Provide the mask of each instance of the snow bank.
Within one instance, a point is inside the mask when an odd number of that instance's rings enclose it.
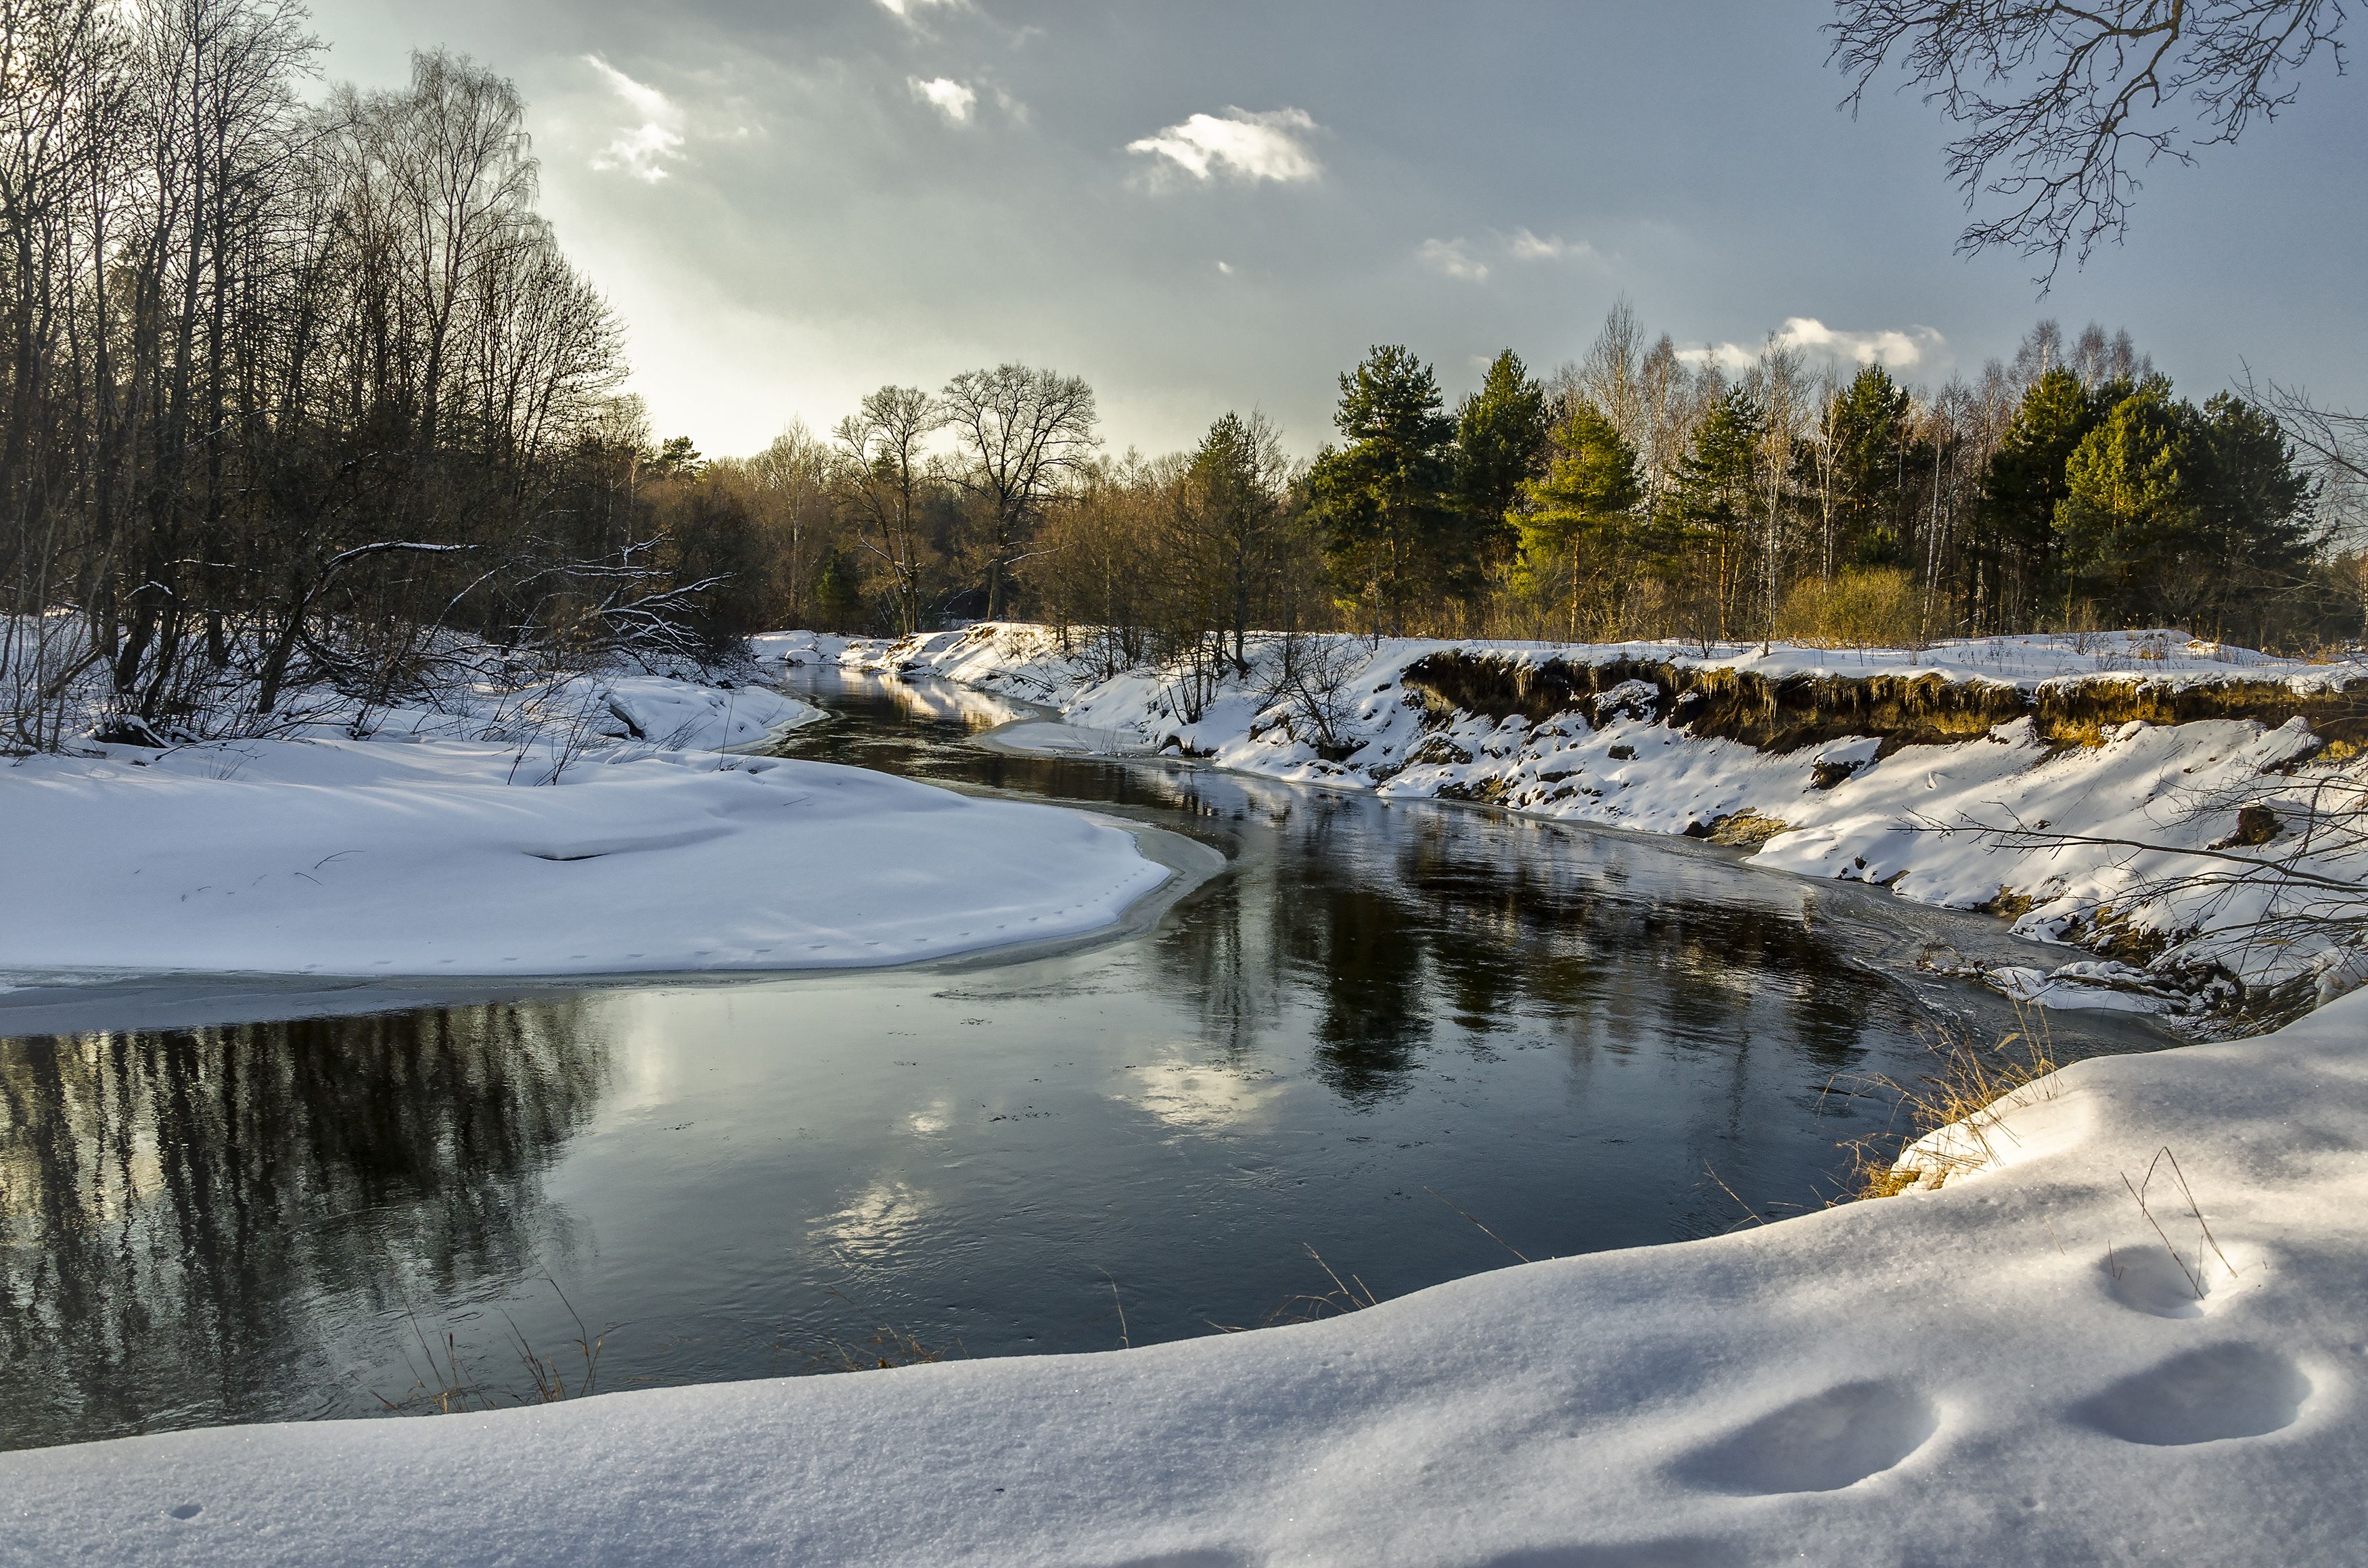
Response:
[[[757,745],[821,711],[777,692],[635,676],[599,681],[469,713],[387,709],[279,738],[154,748],[89,745],[81,756],[36,756],[0,768],[0,811],[9,851],[0,861],[0,979],[22,983],[85,971],[199,971],[436,978],[871,966],[1081,937],[1108,928],[1168,877],[1122,826],[1057,808],[969,797],[860,769],[726,752]]]
[[[2257,989],[2347,967],[2356,955],[2323,943],[2246,941],[2241,935],[2267,908],[2268,892],[2169,888],[2216,865],[2204,853],[2237,834],[2241,804],[2264,804],[2292,819],[2313,787],[2330,778],[2368,783],[2368,760],[2328,761],[2308,722],[2214,719],[2174,724],[2123,723],[2078,746],[2049,743],[2027,716],[1952,744],[1897,745],[1882,734],[1848,735],[1781,752],[1687,730],[1687,702],[1666,713],[1652,682],[1629,680],[1543,718],[1441,710],[1420,682],[1424,661],[1443,653],[1483,654],[1514,668],[1618,664],[1814,677],[1936,677],[2070,700],[2082,683],[2185,691],[2246,683],[2309,699],[2362,678],[2358,667],[2306,665],[2165,632],[1986,639],[1909,652],[1579,645],[1326,640],[1347,655],[1328,746],[1302,705],[1270,699],[1259,676],[1221,684],[1194,717],[1178,672],[1139,668],[1096,679],[1082,637],[1068,653],[1042,627],[990,625],[898,641],[783,640],[802,661],[956,682],[1057,708],[1066,723],[1029,722],[994,733],[993,744],[1050,753],[1164,753],[1292,781],[1396,796],[1477,800],[1539,815],[1638,831],[1713,836],[1755,846],[1756,863],[1807,876],[1868,881],[1929,904],[2012,913],[2019,936],[2102,948],[2146,965],[2143,985],[2088,960],[1994,978],[2049,1004],[2201,1012],[2229,999],[2236,982]],[[2341,882],[2368,880],[2368,859],[2341,846],[2301,864]],[[2141,841],[2159,848],[2016,841],[1992,831],[2021,826],[2058,835]]]
[[[492,1415],[222,1428],[0,1455],[9,1561],[201,1565],[475,1561],[587,1568],[685,1562],[1066,1564],[1066,1568],[1384,1562],[1452,1568],[1815,1562],[2352,1564],[2368,1525],[2367,1358],[2368,996],[2353,996],[2262,1040],[2084,1062],[2042,1082],[1992,1134],[1994,1168],[1939,1190],[1841,1208],[1705,1241],[1508,1267],[1319,1324],[1118,1352],[633,1392]]]

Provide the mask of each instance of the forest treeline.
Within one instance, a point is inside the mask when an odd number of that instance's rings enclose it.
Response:
[[[268,719],[289,690],[323,684],[381,699],[434,680],[459,631],[502,648],[580,659],[622,646],[687,646],[687,616],[700,597],[637,491],[647,436],[614,392],[625,369],[617,322],[536,213],[537,175],[515,89],[471,62],[440,51],[416,55],[404,89],[370,93],[313,81],[319,47],[287,0],[0,0],[0,705],[13,746],[51,744],[77,711],[63,694],[98,685],[106,724],[130,733]]]
[[[1403,346],[1381,346],[1341,378],[1334,438],[1311,461],[1293,462],[1262,415],[1224,414],[1192,450],[1154,458],[1096,448],[1090,392],[1075,380],[1014,366],[961,376],[940,394],[886,387],[825,440],[796,426],[757,458],[677,470],[660,504],[688,560],[734,580],[722,618],[742,624],[909,631],[956,619],[1018,613],[1094,631],[1114,662],[1238,650],[1248,628],[1609,641],[1793,639],[1913,646],[1951,636],[2165,625],[2236,642],[2289,649],[2356,641],[2362,628],[2362,556],[2318,511],[2315,486],[2274,416],[2233,394],[2182,399],[2124,334],[2039,324],[2013,358],[1931,392],[1903,385],[1880,363],[1821,371],[1776,344],[1738,373],[1645,334],[1622,304],[1584,359],[1536,377],[1510,349],[1495,358],[1479,390],[1450,407],[1431,368]]]
[[[576,668],[620,654],[718,653],[768,627],[904,632],[977,617],[1033,616],[1085,637],[1112,665],[1156,657],[1245,664],[1251,629],[1596,639],[1791,637],[1898,644],[1965,634],[2157,623],[2283,649],[2360,637],[2362,555],[2332,528],[2275,417],[2240,398],[2181,399],[2124,336],[2039,326],[2013,360],[1932,391],[1902,386],[1879,364],[1838,377],[1775,344],[1736,369],[1647,335],[1622,305],[1583,360],[1536,376],[1509,350],[1456,405],[1413,351],[1383,346],[1342,376],[1332,442],[1302,462],[1258,412],[1224,414],[1190,451],[1151,457],[1102,445],[1093,391],[1079,378],[1014,364],[961,373],[938,390],[887,385],[822,435],[796,424],[756,457],[704,461],[687,437],[660,443],[629,395],[618,323],[537,214],[537,169],[513,86],[464,57],[422,52],[404,88],[371,93],[314,81],[319,49],[291,0],[0,0],[0,745],[41,748],[89,716],[128,736],[268,725],[300,689],[386,702],[479,676],[487,649],[528,670]]]

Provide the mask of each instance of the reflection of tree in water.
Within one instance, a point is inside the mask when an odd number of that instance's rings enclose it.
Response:
[[[1823,1073],[1853,1060],[1881,982],[1851,968],[1832,937],[1812,928],[1793,908],[1735,899],[1730,868],[1648,861],[1646,885],[1631,881],[1624,847],[1547,824],[1452,810],[1404,810],[1303,797],[1303,810],[1271,820],[1281,831],[1275,852],[1219,881],[1190,907],[1160,950],[1164,971],[1200,1008],[1203,1039],[1237,1056],[1277,1021],[1287,998],[1275,966],[1279,958],[1318,1014],[1316,1067],[1325,1081],[1351,1104],[1369,1106],[1403,1092],[1437,1017],[1473,1040],[1541,1016],[1563,1020],[1576,1044],[1622,1052],[1648,1046],[1731,1051],[1739,1066],[1753,1036],[1778,1037]]]
[[[337,1371],[313,1313],[325,1297],[346,1316],[454,1294],[526,1268],[549,1225],[538,1173],[597,1105],[609,1057],[576,1003],[428,1010],[381,1017],[0,1042],[0,1399],[9,1413],[1,1443],[18,1445],[338,1404],[342,1389],[304,1386],[334,1383]]]
[[[838,698],[858,722],[801,731],[800,752],[1053,799],[1156,811],[1167,824],[1219,839],[1272,835],[1272,854],[1248,856],[1184,906],[1156,949],[1162,975],[1199,1015],[1201,1039],[1237,1065],[1280,1021],[1294,993],[1316,1008],[1317,1070],[1350,1103],[1367,1107],[1403,1092],[1437,1017],[1477,1048],[1488,1034],[1543,1017],[1559,1019],[1580,1050],[1720,1049],[1741,1062],[1752,1037],[1781,1038],[1825,1073],[1854,1059],[1877,982],[1850,967],[1839,947],[1780,902],[1736,899],[1737,871],[1721,860],[1691,866],[1660,845],[1637,852],[1613,839],[1533,819],[1412,803],[1393,807],[1211,770],[1002,755],[916,739],[907,720],[882,732],[859,716],[887,698]]]
[[[1315,1066],[1325,1082],[1352,1106],[1366,1107],[1404,1092],[1419,1047],[1429,1038],[1430,1020],[1425,990],[1426,932],[1402,899],[1358,883],[1341,881],[1300,891],[1285,903],[1284,949],[1315,987],[1323,1006]]]

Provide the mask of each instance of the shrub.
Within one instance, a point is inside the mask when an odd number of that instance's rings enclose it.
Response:
[[[1777,615],[1776,633],[1782,640],[1821,646],[1877,647],[1920,647],[1923,643],[1922,597],[1910,573],[1896,567],[1845,570],[1830,581],[1810,580],[1796,585],[1786,597]]]

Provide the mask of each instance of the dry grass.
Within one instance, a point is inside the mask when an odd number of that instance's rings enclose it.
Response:
[[[523,1392],[513,1383],[495,1385],[478,1381],[459,1358],[456,1334],[447,1331],[439,1346],[429,1339],[415,1313],[405,1313],[420,1355],[415,1361],[407,1351],[404,1362],[413,1375],[413,1385],[396,1399],[371,1391],[387,1413],[447,1415],[582,1398],[596,1392],[598,1367],[609,1327],[594,1335],[553,1280],[547,1279],[576,1326],[576,1336],[568,1342],[574,1352],[547,1355],[533,1346],[513,1321],[508,1320],[513,1351],[529,1381]]]
[[[1940,1187],[1958,1172],[1982,1168],[1995,1162],[2005,1138],[2004,1114],[2041,1095],[2031,1086],[2059,1069],[2043,1011],[2021,1014],[2021,1027],[1985,1048],[1959,1030],[1931,1042],[1936,1070],[1910,1086],[1881,1075],[1855,1081],[1853,1091],[1888,1095],[1893,1100],[1892,1122],[1883,1133],[1842,1144],[1851,1156],[1847,1201],[1888,1197],[1911,1188]],[[1951,1133],[1918,1150],[1914,1165],[1901,1166],[1906,1151],[1944,1128]]]
[[[2099,749],[2106,744],[2107,736],[2104,726],[2095,719],[2066,720],[2048,728],[2046,737],[2049,744],[2060,751],[2077,749]]]
[[[1353,1273],[1345,1279],[1322,1256],[1312,1244],[1303,1244],[1306,1253],[1334,1287],[1324,1292],[1289,1296],[1256,1326],[1271,1327],[1315,1321],[1359,1311],[1378,1304],[1377,1296]],[[1211,1327],[1226,1334],[1246,1332],[1250,1325],[1223,1324],[1204,1318]]]
[[[827,1349],[811,1354],[809,1370],[815,1372],[853,1372],[934,1363],[962,1358],[965,1351],[958,1340],[949,1346],[930,1346],[907,1331],[883,1326],[876,1329],[861,1346],[850,1346],[832,1335],[824,1340]]]

